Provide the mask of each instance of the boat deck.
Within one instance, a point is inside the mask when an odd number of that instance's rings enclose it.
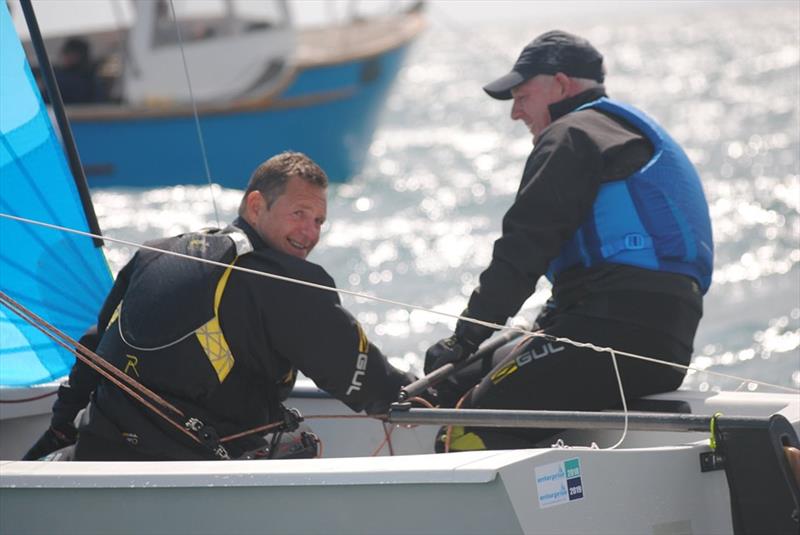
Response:
[[[299,32],[295,58],[296,67],[302,68],[346,62],[370,57],[398,47],[410,41],[425,28],[424,17],[419,13],[412,13],[402,17],[388,17],[366,21],[357,21],[344,25],[304,29]]]

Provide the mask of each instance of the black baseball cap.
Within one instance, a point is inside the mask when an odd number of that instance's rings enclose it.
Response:
[[[554,74],[561,72],[572,77],[592,79],[602,83],[604,79],[603,56],[585,39],[563,31],[553,30],[538,36],[524,48],[510,72],[483,87],[487,94],[496,99],[507,100],[512,98],[511,89],[539,74]]]

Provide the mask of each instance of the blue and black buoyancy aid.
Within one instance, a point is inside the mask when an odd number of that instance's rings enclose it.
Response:
[[[639,170],[625,179],[605,183],[601,185],[590,216],[563,247],[559,255],[550,264],[548,277],[552,279],[564,270],[578,266],[589,267],[604,263],[624,264],[654,270],[684,274],[695,279],[704,294],[710,286],[713,267],[713,240],[708,207],[697,171],[679,145],[661,127],[639,110],[604,97],[583,106],[577,110],[592,108],[604,111],[625,120],[641,131],[654,146],[654,154],[650,161]]]

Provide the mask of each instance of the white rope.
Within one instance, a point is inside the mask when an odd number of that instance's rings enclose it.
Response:
[[[173,0],[169,0],[171,10],[181,54],[184,72],[187,83],[190,99],[192,106],[195,125],[201,151],[202,159],[204,166],[216,220],[217,226],[221,227],[220,219],[213,187],[210,169],[205,145],[199,118],[199,115],[195,98],[193,92],[191,81],[182,38],[178,21],[174,6]]]
[[[621,376],[619,370],[616,356],[616,352],[612,349],[611,355],[615,373],[619,388],[624,415],[624,426],[622,434],[618,441],[607,449],[615,449],[621,445],[626,437],[628,430],[628,410],[626,398],[623,387]]]
[[[563,337],[559,337],[518,327],[496,324],[398,301],[353,291],[341,289],[234,265],[231,269],[243,272],[341,294],[403,307],[408,309],[421,311],[489,327],[499,331],[513,331],[532,336],[539,337],[602,353],[609,353],[671,367],[705,373],[719,377],[737,380],[800,395],[800,390],[767,382],[729,374],[696,368],[641,355],[596,345],[591,343],[576,341]],[[0,218],[31,224],[60,231],[166,254],[189,260],[227,268],[228,264],[153,247],[148,245],[78,230],[0,212]]]

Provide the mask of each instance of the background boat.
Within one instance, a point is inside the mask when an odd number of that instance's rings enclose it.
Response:
[[[137,13],[131,28],[81,34],[90,47],[96,72],[96,102],[68,103],[67,109],[90,187],[146,187],[213,182],[226,187],[243,188],[252,170],[263,160],[286,149],[304,152],[320,164],[333,181],[345,181],[361,171],[383,104],[411,43],[425,26],[420,3],[404,3],[403,9],[362,17],[352,10],[347,18],[328,25],[297,29],[293,24],[289,3],[285,0],[255,3],[227,1],[210,3],[174,2],[178,25],[172,19],[172,4],[165,1],[133,3]],[[67,37],[61,35],[46,42],[52,58],[56,58]]]

